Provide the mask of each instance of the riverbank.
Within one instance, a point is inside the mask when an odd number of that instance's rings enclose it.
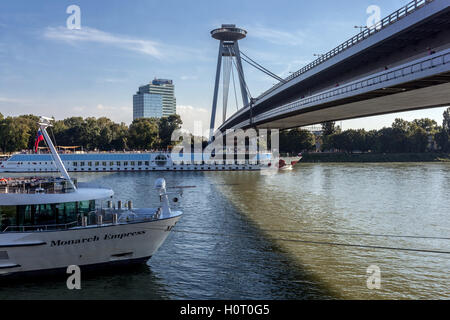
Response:
[[[352,154],[348,153],[304,153],[301,162],[311,163],[328,162],[326,163],[335,162],[450,162],[450,154],[446,153],[384,153],[380,154],[376,153],[356,153]]]

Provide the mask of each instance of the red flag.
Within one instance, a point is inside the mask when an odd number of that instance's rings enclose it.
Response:
[[[40,129],[39,129],[37,133],[36,139],[35,142],[35,152],[39,151],[38,150],[39,142],[44,140],[43,134],[42,133]]]

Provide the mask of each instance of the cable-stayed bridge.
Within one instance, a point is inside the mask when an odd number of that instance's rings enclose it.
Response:
[[[403,111],[445,106],[450,105],[450,0],[415,0],[330,51],[285,79],[278,78],[239,51],[237,40],[245,37],[246,31],[236,28],[241,34],[245,33],[243,37],[234,37],[235,43],[230,43],[222,39],[219,60],[224,56],[235,57],[237,73],[240,81],[244,107],[229,117],[220,125],[219,130],[223,131],[234,128],[290,128],[310,125],[328,121],[335,121]],[[247,99],[249,95],[241,65],[241,54],[242,59],[278,80],[277,84],[256,98]],[[220,76],[220,66],[218,62],[218,72],[213,110],[214,117],[217,100],[218,85]],[[227,25],[219,30],[225,34]],[[212,127],[215,120],[212,116]]]

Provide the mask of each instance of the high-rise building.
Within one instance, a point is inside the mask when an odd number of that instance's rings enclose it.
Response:
[[[174,86],[172,80],[162,79],[156,79],[147,85],[139,87],[139,91],[133,96],[133,120],[144,117],[165,117],[176,113],[176,99],[174,93]]]

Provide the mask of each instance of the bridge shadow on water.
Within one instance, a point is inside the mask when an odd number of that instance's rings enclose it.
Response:
[[[234,188],[233,183],[243,183],[248,176],[245,172],[241,178],[235,179],[237,173],[224,173],[217,176],[212,173],[190,172],[138,172],[132,173],[97,174],[93,175],[77,174],[80,181],[91,180],[100,185],[113,188],[117,199],[131,199],[138,206],[153,206],[155,202],[153,182],[156,178],[164,177],[167,181],[168,186],[181,185],[196,185],[195,189],[185,190],[181,207],[185,214],[160,249],[147,263],[123,268],[107,268],[82,274],[82,290],[68,290],[66,286],[67,275],[63,274],[17,280],[1,280],[0,285],[0,299],[297,299],[332,299],[339,297],[294,259],[289,252],[267,237],[247,214],[223,194],[224,188]],[[226,179],[230,175],[235,178]]]

